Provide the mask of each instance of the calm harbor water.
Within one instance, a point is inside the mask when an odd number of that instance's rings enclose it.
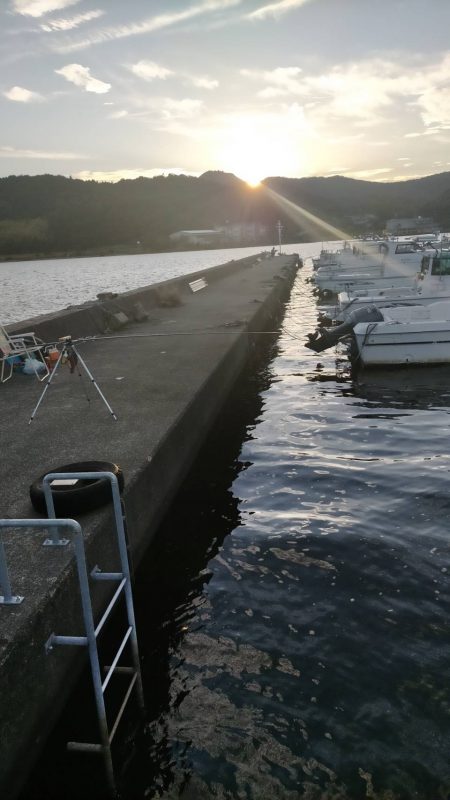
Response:
[[[255,247],[181,252],[46,260],[0,263],[0,324],[7,324],[86,302],[95,300],[97,293],[107,291],[123,292],[219,265],[229,261],[259,253],[265,248]],[[285,253],[298,252],[300,245],[289,245],[282,248]],[[317,253],[318,245],[302,245],[310,255]],[[266,249],[272,249],[270,244]]]
[[[450,496],[449,489],[450,367],[352,373],[344,349],[316,355],[302,345],[306,334],[316,326],[317,306],[306,268],[298,274],[279,337],[268,344],[266,363],[248,374],[219,421],[136,578],[136,604],[147,701],[147,720],[137,733],[131,730],[120,743],[121,793],[124,798],[259,800],[306,798],[310,800],[443,800],[450,796]],[[101,782],[93,794],[79,789],[92,761],[66,762],[50,748],[32,777],[22,798],[101,797]],[[70,710],[63,724],[69,733],[73,720]]]

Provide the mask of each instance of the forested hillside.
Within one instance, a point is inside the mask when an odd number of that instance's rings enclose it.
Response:
[[[325,230],[310,225],[302,216],[280,205],[277,196],[282,196],[298,206],[353,235],[363,229],[360,216],[373,215],[365,227],[381,231],[387,218],[398,216],[431,216],[446,230],[450,230],[450,172],[415,180],[396,183],[376,183],[339,177],[291,179],[276,177],[266,179],[261,187],[253,189],[233,175],[219,172],[208,172],[198,178],[172,175],[121,181],[115,184],[84,181],[52,175],[32,176],[11,176],[0,180],[0,256],[80,254],[92,252],[153,251],[175,249],[169,235],[177,230],[222,228],[237,223],[260,223],[266,226],[265,234],[260,234],[261,241],[248,240],[243,228],[240,241],[228,242],[225,236],[216,246],[275,243],[277,239],[275,226],[279,218],[283,222],[283,241],[306,241],[326,237]]]

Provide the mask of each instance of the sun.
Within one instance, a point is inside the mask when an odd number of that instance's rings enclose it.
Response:
[[[297,131],[284,120],[270,114],[237,115],[228,120],[221,132],[221,144],[217,157],[222,169],[234,174],[253,188],[258,187],[264,178],[277,175],[290,176],[301,173],[302,166],[301,149]]]
[[[262,179],[253,178],[253,179],[249,178],[245,178],[240,175],[236,176],[239,177],[243,180],[245,180],[245,181],[250,188],[258,188],[261,184]]]

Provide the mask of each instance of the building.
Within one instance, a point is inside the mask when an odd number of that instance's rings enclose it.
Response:
[[[169,237],[171,241],[191,245],[196,245],[200,246],[209,245],[214,243],[223,236],[221,231],[209,229],[201,229],[199,230],[183,230],[172,233]]]
[[[227,223],[219,228],[225,241],[237,243],[258,243],[267,238],[268,234],[267,226],[265,224],[258,222],[238,222],[236,223]]]
[[[232,223],[228,222],[226,224],[219,226],[214,229],[182,230],[172,233],[169,237],[172,242],[179,244],[200,246],[207,246],[215,244],[219,246],[226,246],[231,244],[235,246],[257,244],[267,239],[268,233],[267,226],[258,222]]]
[[[391,219],[386,222],[385,230],[388,235],[401,236],[408,236],[420,234],[434,234],[439,233],[439,227],[435,221],[428,217],[423,217],[419,216],[414,218],[397,218]]]

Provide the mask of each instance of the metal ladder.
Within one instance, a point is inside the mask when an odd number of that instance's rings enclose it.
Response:
[[[10,605],[22,602],[24,598],[12,594],[5,552],[1,536],[2,528],[50,529],[52,536],[43,543],[47,546],[65,546],[70,540],[60,538],[60,528],[66,529],[72,536],[76,560],[85,632],[85,636],[68,636],[52,634],[44,645],[48,655],[57,645],[83,646],[88,648],[101,743],[69,742],[67,746],[69,750],[103,755],[108,784],[113,793],[116,789],[116,784],[111,749],[111,745],[121,719],[135,687],[139,704],[143,710],[144,700],[134,613],[124,520],[117,477],[111,472],[81,472],[76,473],[50,473],[43,479],[43,488],[47,505],[48,519],[0,520],[0,584],[4,593],[0,598],[0,604]],[[116,590],[97,626],[94,621],[82,529],[77,521],[70,519],[56,519],[50,484],[53,480],[72,479],[95,480],[107,477],[111,485],[117,541],[120,560],[120,572],[102,572],[97,565],[90,573],[92,581],[108,581],[117,584]],[[103,680],[98,654],[97,639],[122,593],[124,594],[127,616],[127,628],[110,666],[104,668],[106,674]],[[110,728],[108,723],[104,693],[114,673],[130,675],[130,681],[116,717]],[[119,666],[119,661],[128,642],[131,648],[132,666]]]

